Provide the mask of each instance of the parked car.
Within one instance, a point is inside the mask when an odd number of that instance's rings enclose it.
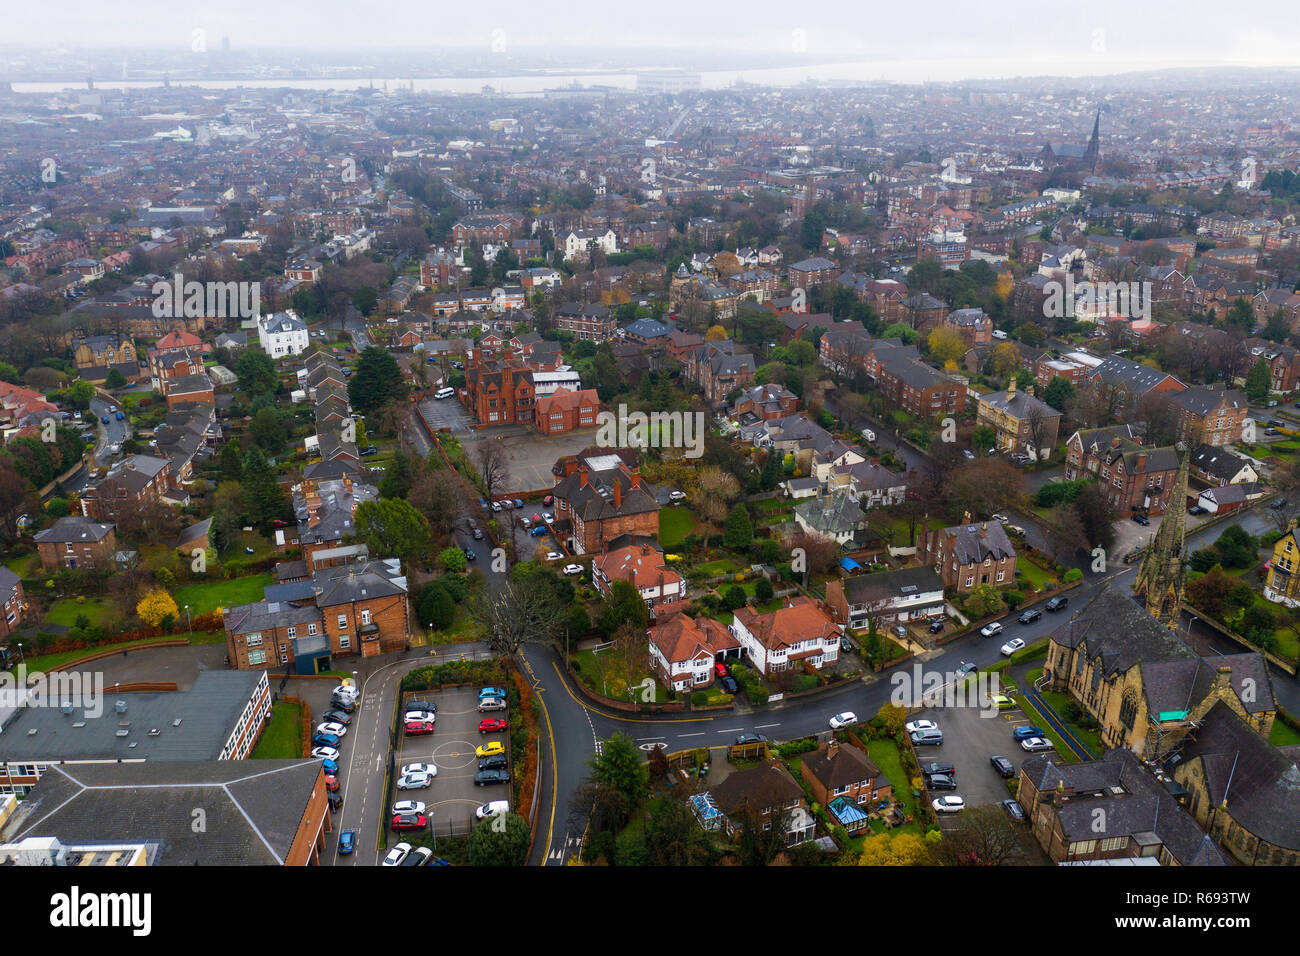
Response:
[[[348,728],[341,723],[326,721],[318,725],[316,729],[318,733],[328,734],[340,738],[346,735]]]
[[[1042,612],[1035,608],[1031,608],[1024,611],[1018,618],[1019,624],[1028,624],[1039,620],[1042,616]]]
[[[418,789],[424,789],[431,786],[433,777],[427,773],[404,773],[399,778],[397,785],[397,790]]]
[[[994,513],[990,520],[1001,522],[1005,522],[1009,520],[1007,515],[1000,513]]]
[[[433,851],[427,847],[421,846],[414,848],[404,861],[402,865],[406,867],[432,865]]]
[[[1044,731],[1036,726],[1028,725],[1029,726],[1020,727],[1013,729],[1013,740],[1020,741],[1032,737],[1040,737],[1044,735]]]
[[[978,666],[973,663],[964,661],[959,664],[955,675],[960,678],[976,671]]]
[[[435,726],[433,722],[425,721],[406,721],[404,730],[405,736],[412,736],[429,735],[435,733]]]
[[[356,700],[349,697],[336,695],[331,697],[330,706],[347,714],[355,712],[357,705]]]
[[[413,712],[419,712],[433,714],[437,714],[437,708],[436,704],[420,699],[410,700],[406,705],[406,710],[408,713]]]
[[[478,711],[482,713],[496,711],[506,710],[508,706],[506,700],[499,698],[483,698],[478,705]]]
[[[431,776],[437,777],[437,767],[433,764],[420,762],[416,762],[402,766],[401,771],[402,774],[419,773],[426,773]]]
[[[939,728],[936,722],[922,719],[905,723],[905,730],[909,733],[917,732],[927,730],[938,730]]]
[[[719,661],[714,663],[714,671],[717,676],[727,676],[729,672],[725,663]]]
[[[543,523],[532,528],[529,532],[530,536],[539,537],[547,534],[548,530]]]
[[[348,855],[354,852],[356,840],[356,829],[346,829],[341,833],[338,846],[338,855]]]
[[[428,820],[426,816],[422,814],[397,814],[392,817],[391,823],[391,827],[394,831],[417,830],[424,830],[428,828]]]
[[[340,789],[340,785],[336,776],[331,774],[326,774],[324,780],[327,792],[335,792]]]
[[[1000,651],[1003,656],[1010,656],[1025,646],[1025,640],[1018,638],[1014,638],[1001,646]]]
[[[494,733],[506,731],[509,722],[504,718],[485,718],[479,722],[479,733]]]
[[[670,493],[670,499],[675,502],[679,502],[683,500],[687,497],[685,493],[679,490]]]
[[[1069,605],[1069,599],[1067,596],[1055,596],[1045,603],[1045,609],[1049,612],[1055,612],[1063,609]]]
[[[554,497],[551,495],[546,495],[542,500],[542,504],[545,506],[551,506],[554,502]]]
[[[858,719],[854,713],[846,711],[836,715],[829,719],[829,724],[832,729],[840,729],[858,723]]]
[[[310,755],[315,758],[322,758],[336,761],[340,758],[340,753],[335,747],[326,745],[320,745],[313,748]]]
[[[436,715],[432,712],[424,710],[412,709],[408,707],[408,709],[403,718],[405,722],[436,722]]]
[[[728,674],[720,676],[717,679],[720,687],[728,694],[735,695],[739,693],[739,686],[733,677]]]
[[[412,846],[407,843],[403,842],[399,843],[390,850],[381,864],[383,866],[400,866],[404,861],[412,850]]]
[[[506,699],[507,693],[505,689],[501,687],[489,686],[481,689],[478,696],[480,701],[490,697],[493,698]]]
[[[1208,513],[1207,509],[1199,505],[1194,505],[1189,507],[1187,513],[1194,516],[1202,515]]]
[[[474,779],[475,786],[483,786],[509,783],[510,779],[509,771],[502,769],[493,769],[491,770],[482,770],[476,773]]]
[[[584,569],[582,565],[574,563],[567,565],[563,568],[563,573],[566,575],[581,575]]]
[[[322,766],[325,774],[337,776],[339,769],[339,765],[336,759],[330,758],[324,758],[322,761]]]
[[[970,460],[975,460],[975,456],[973,452],[969,449],[962,449],[962,455],[965,459]]]
[[[351,723],[351,715],[341,709],[336,709],[327,711],[322,715],[322,719],[328,722],[339,724],[346,726]]]
[[[426,804],[420,801],[403,800],[394,804],[391,811],[392,815],[413,813],[418,814],[422,814],[426,812]]]
[[[981,629],[980,633],[982,637],[987,638],[999,634],[1003,629],[1003,625],[998,622],[992,622]]]
[[[931,634],[935,634],[941,632],[944,628],[946,624],[946,620],[943,618],[937,618],[930,621],[928,625],[928,629]]]
[[[374,445],[369,445],[359,451],[362,456],[372,456],[378,454],[378,448]]]
[[[955,790],[957,786],[955,779],[950,776],[943,774],[935,774],[928,777],[927,788],[931,790]]]
[[[496,815],[509,812],[509,806],[508,801],[502,800],[497,800],[481,805],[475,810],[475,815],[478,820],[483,820]]]
[[[1142,526],[1150,526],[1150,520],[1145,515],[1139,514],[1133,514],[1131,520],[1136,523]]]
[[[1015,776],[1015,770],[1010,760],[1004,756],[999,755],[995,755],[990,757],[991,764],[1001,777],[1010,778]]]
[[[508,760],[506,756],[501,754],[494,756],[485,758],[479,761],[478,770],[503,770],[508,768]]]
[[[956,795],[945,795],[945,796],[937,798],[932,801],[932,806],[936,813],[957,812],[964,810],[965,806],[963,798]]]
[[[513,500],[513,504],[516,509],[521,509],[524,507],[524,503],[522,499],[517,498]]]
[[[505,748],[503,743],[499,741],[491,741],[481,745],[476,748],[476,757],[481,758],[505,753]]]
[[[735,741],[735,745],[739,746],[756,744],[757,743],[766,742],[770,739],[765,735],[757,733],[741,733],[736,736]]]
[[[922,773],[927,776],[938,774],[950,776],[955,776],[955,769],[952,764],[944,762],[928,762],[921,765]]]
[[[942,746],[943,742],[943,736],[941,731],[935,729],[913,732],[910,734],[910,738],[915,746]]]
[[[564,556],[563,554],[557,551],[552,550],[547,552],[546,560],[551,561],[555,561],[562,560]]]
[[[1019,537],[1025,537],[1027,533],[1023,527],[1016,525],[1009,524],[1004,526],[1008,532]]]
[[[989,697],[990,702],[999,710],[1011,709],[1016,706],[1015,701],[1007,695],[1000,694],[996,694]]]
[[[1023,822],[1026,818],[1025,814],[1022,808],[1016,800],[1012,798],[1006,798],[1001,804],[1011,817],[1016,821]]]
[[[1053,744],[1045,738],[1039,737],[1032,737],[1022,740],[1020,744],[1023,750],[1030,752],[1036,752],[1049,750],[1053,749]]]

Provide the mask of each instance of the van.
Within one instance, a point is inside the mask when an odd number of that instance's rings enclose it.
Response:
[[[1008,336],[1005,331],[995,329],[992,333],[992,337],[997,340],[1002,341],[1007,340]]]
[[[450,387],[444,387],[435,392],[435,399],[445,399],[453,397],[455,393],[454,389]]]
[[[496,711],[502,711],[507,709],[507,704],[505,700],[498,698],[487,698],[480,700],[478,706],[478,711],[482,713]]]
[[[943,740],[943,736],[941,731],[937,729],[930,729],[912,732],[910,736],[911,740],[915,746],[942,746]]]

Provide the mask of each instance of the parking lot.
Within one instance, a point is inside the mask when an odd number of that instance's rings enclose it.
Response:
[[[989,804],[999,804],[1011,795],[1004,780],[989,762],[993,754],[1007,757],[1018,775],[1022,763],[1030,756],[1012,736],[1014,729],[1031,723],[1018,706],[994,714],[972,702],[969,706],[933,707],[911,716],[909,720],[928,719],[937,723],[943,734],[943,745],[917,747],[916,752],[922,766],[933,761],[945,762],[954,766],[957,788],[953,791],[927,791],[927,800],[950,794],[961,795],[968,808]],[[960,814],[938,814],[940,825],[945,828],[960,828]]]
[[[447,428],[464,440],[465,433],[472,430],[473,420],[468,411],[455,398],[439,400],[430,398],[421,401],[418,406],[421,414],[430,427],[435,430]]]
[[[406,799],[426,803],[426,814],[437,834],[465,834],[473,826],[476,807],[491,801],[510,799],[510,784],[476,786],[473,781],[478,768],[477,746],[497,740],[508,748],[508,733],[480,734],[478,727],[482,717],[510,717],[507,711],[480,714],[478,710],[478,688],[462,687],[435,692],[404,693],[403,713],[409,700],[425,700],[437,708],[434,735],[399,736],[399,746],[389,805]],[[397,780],[403,766],[412,763],[432,763],[438,768],[430,788],[398,791]]]

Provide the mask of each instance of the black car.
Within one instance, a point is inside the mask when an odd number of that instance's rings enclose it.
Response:
[[[736,736],[734,744],[738,746],[754,744],[762,742],[766,742],[770,739],[766,735],[755,733],[741,733]]]
[[[1015,772],[1014,767],[1009,759],[1003,756],[998,755],[990,756],[990,761],[995,770],[1004,778],[1010,778],[1015,776]]]
[[[371,456],[377,454],[378,450],[377,446],[370,445],[360,450],[360,454],[363,456]]]
[[[1069,600],[1067,596],[1057,596],[1050,599],[1045,605],[1045,609],[1049,612],[1055,612],[1063,609],[1068,606]]]
[[[422,700],[410,700],[406,705],[405,710],[407,713],[419,711],[437,714],[437,708],[435,704]]]
[[[475,774],[474,781],[475,785],[480,786],[499,784],[504,784],[510,782],[510,775],[508,771],[503,769],[494,769],[490,770],[481,770]]]
[[[729,675],[719,675],[717,678],[719,684],[726,693],[734,695],[739,693],[739,687],[734,678]]]
[[[471,549],[466,549],[464,553],[467,561],[475,561],[477,557],[476,553]]]
[[[474,540],[482,540],[484,536],[482,530],[476,527],[472,530],[472,536]]]
[[[1002,801],[1002,805],[1013,819],[1017,821],[1025,821],[1025,816],[1024,811],[1015,799],[1009,798]]]
[[[340,709],[326,711],[321,717],[322,721],[327,722],[348,725],[352,719],[350,714]]]
[[[930,633],[935,634],[943,630],[946,622],[942,617],[929,622],[928,628]]]
[[[356,708],[356,702],[344,696],[338,695],[331,696],[330,706],[349,714],[355,712]]]
[[[955,790],[957,786],[954,778],[945,774],[935,774],[928,777],[928,789],[933,790]]]
[[[1041,611],[1035,608],[1026,610],[1019,616],[1018,620],[1020,624],[1029,624],[1041,619],[1042,615]]]
[[[1142,526],[1149,526],[1150,522],[1149,518],[1141,514],[1134,514],[1132,517],[1132,521]]]
[[[921,765],[922,772],[927,776],[939,774],[950,776],[955,775],[955,769],[952,764],[944,762],[929,762]]]
[[[1207,510],[1203,507],[1198,505],[1189,506],[1187,513],[1190,515],[1202,515],[1207,513]]]
[[[328,793],[328,802],[332,812],[336,812],[341,808],[343,801],[342,796],[336,792]]]
[[[493,770],[506,770],[508,767],[508,758],[503,754],[499,754],[484,758],[479,761],[478,768],[480,771]]]

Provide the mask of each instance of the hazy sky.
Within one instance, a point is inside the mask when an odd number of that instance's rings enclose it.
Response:
[[[697,0],[377,0],[226,0],[194,3],[181,0],[101,0],[97,3],[47,4],[0,0],[0,44],[190,46],[192,30],[202,28],[213,46],[229,35],[233,47],[293,46],[302,48],[491,46],[495,30],[513,50],[536,52],[557,44],[601,48],[665,46],[699,50],[749,51],[756,57],[802,52],[813,58],[928,59],[946,57],[1040,60],[1046,55],[1095,62],[1098,72],[1114,72],[1105,59],[1177,61],[1186,64],[1300,65],[1300,21],[1293,4],[1274,0],[1136,0],[1049,4],[996,0],[979,3],[933,0],[912,3],[830,0],[809,4],[761,0],[704,4]]]

